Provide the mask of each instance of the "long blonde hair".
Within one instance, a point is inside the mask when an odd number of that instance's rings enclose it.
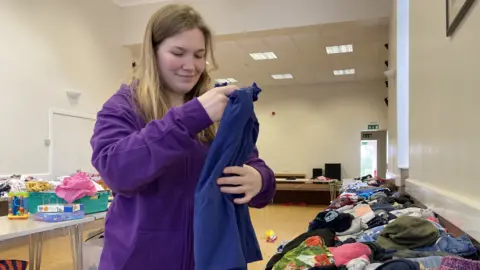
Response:
[[[191,7],[187,5],[171,4],[163,7],[151,16],[146,28],[140,60],[135,67],[133,80],[138,84],[134,88],[135,100],[140,114],[147,123],[153,120],[160,119],[165,115],[168,110],[167,99],[165,92],[165,86],[160,77],[158,67],[156,52],[159,45],[166,39],[184,31],[194,29],[198,29],[204,34],[206,52],[205,57],[209,56],[210,63],[215,69],[217,66],[213,53],[212,34],[209,28],[205,23],[202,17]],[[205,93],[208,90],[211,79],[206,68],[201,75],[198,82],[190,92],[186,94],[185,101],[188,101]],[[212,125],[199,134],[197,137],[203,141],[210,141],[214,138],[216,131],[216,125]]]

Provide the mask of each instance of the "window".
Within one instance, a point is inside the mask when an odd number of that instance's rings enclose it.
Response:
[[[397,153],[398,167],[406,170],[409,166],[409,4],[410,0],[397,0],[397,58],[396,76],[397,104]]]

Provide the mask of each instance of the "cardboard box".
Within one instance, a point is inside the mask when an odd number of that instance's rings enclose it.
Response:
[[[85,210],[84,209],[83,204],[68,204],[62,205],[64,204],[47,204],[43,205],[39,205],[37,208],[37,212],[40,213],[72,213]]]

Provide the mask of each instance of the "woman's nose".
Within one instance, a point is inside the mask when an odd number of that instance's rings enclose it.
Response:
[[[182,66],[183,69],[186,70],[190,71],[195,69],[195,63],[193,57],[186,57],[184,60],[184,62]]]
[[[189,61],[185,63],[184,63],[182,67],[182,69],[190,71],[195,69],[195,66],[193,62]]]

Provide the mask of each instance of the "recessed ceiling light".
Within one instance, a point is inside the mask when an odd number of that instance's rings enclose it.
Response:
[[[274,79],[293,79],[293,75],[291,74],[274,74],[270,76]]]
[[[355,69],[345,69],[343,70],[334,70],[333,73],[335,76],[347,75],[351,75],[355,74]]]
[[[250,56],[255,60],[268,60],[277,59],[277,56],[272,52],[265,52],[261,53],[250,53]]]
[[[222,84],[223,83],[234,83],[239,82],[236,79],[232,78],[227,78],[223,79],[216,79],[215,82],[218,83]]]
[[[327,46],[326,49],[327,54],[333,54],[346,53],[353,52],[353,45],[351,44],[347,44],[349,45],[330,46]]]

